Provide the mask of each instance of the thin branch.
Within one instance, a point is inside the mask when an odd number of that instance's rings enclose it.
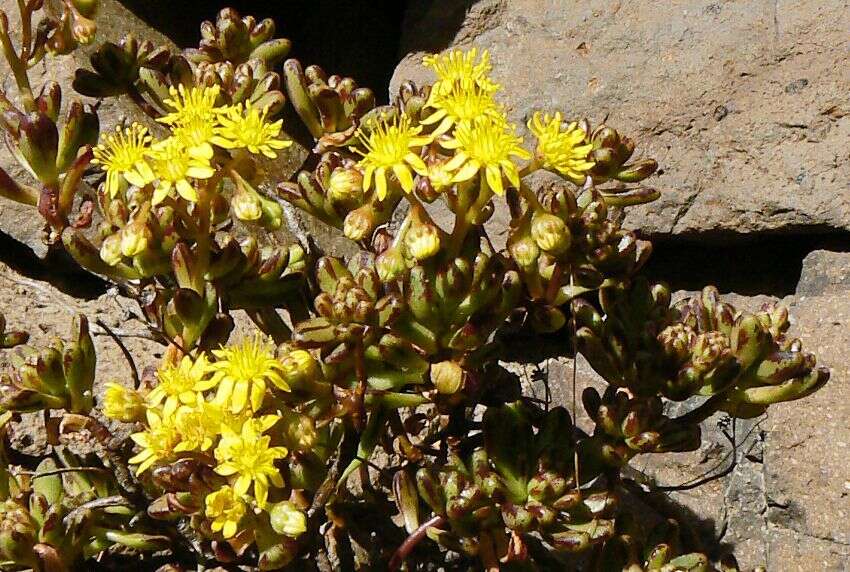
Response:
[[[445,517],[438,515],[425,522],[412,532],[399,547],[393,555],[389,563],[388,568],[389,572],[397,572],[404,561],[418,544],[421,541],[426,537],[427,529],[432,527],[441,528],[446,522]]]
[[[140,378],[136,364],[132,355],[124,344],[120,337],[115,334],[99,317],[95,322],[95,323],[104,330],[109,337],[117,344],[129,365],[130,365],[135,389],[138,390],[141,384]]]
[[[33,479],[54,475],[62,474],[66,473],[83,472],[108,473],[112,473],[106,469],[99,467],[66,467],[64,468],[60,468],[44,471],[16,470],[15,473],[19,474],[32,476]]]

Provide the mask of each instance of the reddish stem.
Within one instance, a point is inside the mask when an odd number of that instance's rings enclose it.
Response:
[[[409,535],[405,541],[401,544],[392,557],[389,563],[388,568],[389,572],[397,572],[404,561],[410,553],[426,535],[428,528],[433,527],[439,528],[447,522],[444,516],[435,516],[421,525]]]

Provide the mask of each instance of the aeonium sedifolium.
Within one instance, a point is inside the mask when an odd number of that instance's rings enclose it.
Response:
[[[783,337],[788,317],[777,310],[739,317],[706,294],[700,303],[672,307],[663,287],[645,288],[634,277],[651,252],[648,243],[623,226],[621,208],[654,200],[659,193],[638,184],[657,168],[653,159],[634,159],[635,142],[620,132],[551,110],[530,113],[524,127],[511,123],[486,52],[453,50],[423,59],[437,81],[421,88],[405,81],[391,105],[376,107],[373,93],[349,79],[288,59],[281,73],[289,99],[315,141],[300,172],[269,192],[264,186],[290,142],[278,117],[285,101],[275,67],[290,49],[287,41],[274,38],[274,25],[224,10],[215,24],[203,24],[201,48],[178,55],[128,38],[120,45],[104,44],[92,56],[93,72],[77,73],[76,89],[95,98],[127,94],[154,121],[119,125],[90,150],[91,128],[68,144],[59,164],[86,157],[68,183],[76,185],[91,155],[100,178],[95,199],[83,193],[84,211],[73,224],[64,209],[53,223],[68,250],[84,267],[106,276],[135,296],[154,335],[169,346],[156,374],[143,375],[138,388],[109,382],[99,398],[89,330],[80,325],[72,344],[47,348],[6,378],[13,397],[0,405],[14,414],[40,409],[65,410],[59,432],[82,426],[98,434],[105,458],[118,469],[125,519],[98,530],[89,555],[115,544],[150,552],[170,541],[166,567],[228,566],[278,570],[298,558],[345,570],[430,566],[450,553],[460,567],[568,569],[578,562],[627,562],[631,570],[708,570],[708,560],[686,548],[627,527],[632,498],[619,471],[634,455],[696,448],[699,420],[720,409],[738,417],[760,414],[768,404],[809,394],[827,379],[796,341]],[[523,397],[519,382],[498,366],[499,350],[524,323],[568,343],[567,332],[612,389],[583,399],[595,431],[583,433],[562,410]],[[361,251],[346,261],[300,246],[280,246],[272,234],[284,221],[280,198],[343,232]],[[53,141],[20,124],[23,143],[51,178],[57,161],[40,150]],[[505,199],[510,220],[505,250],[499,252],[483,227]],[[663,401],[700,394],[708,399],[695,413],[668,418]],[[29,530],[24,513],[11,506],[0,526],[0,541]],[[168,537],[144,540],[115,534],[150,518]],[[233,310],[243,310],[270,339],[248,335],[229,341],[238,319]],[[96,418],[101,412],[131,435],[123,449]],[[527,176],[545,169],[559,182],[534,190]],[[35,195],[10,186],[4,191],[35,205]],[[438,200],[452,216],[434,217]],[[109,514],[114,506],[85,506]]]

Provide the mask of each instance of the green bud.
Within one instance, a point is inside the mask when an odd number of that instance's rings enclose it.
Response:
[[[407,268],[405,260],[397,248],[392,247],[379,254],[375,261],[375,268],[381,281],[385,283],[391,282],[400,278]]]
[[[418,261],[424,260],[434,256],[440,251],[441,244],[439,231],[434,225],[427,223],[418,223],[411,227],[406,233],[404,238],[405,246],[409,255]]]
[[[286,501],[275,504],[269,511],[271,525],[276,533],[296,538],[306,531],[306,515],[295,506],[292,502]]]
[[[121,236],[120,248],[123,255],[128,257],[132,257],[146,250],[153,239],[153,234],[146,224],[140,221],[133,221],[123,228],[120,234]],[[103,246],[100,253],[103,254]]]
[[[352,203],[357,201],[363,197],[363,177],[360,171],[355,168],[336,168],[331,175],[327,191],[329,200],[334,203]]]
[[[538,212],[533,215],[531,226],[531,233],[534,240],[540,248],[555,255],[564,253],[570,247],[571,241],[571,236],[569,230],[562,219],[554,215],[543,212]]]
[[[430,372],[430,378],[432,383],[440,394],[450,395],[457,393],[463,386],[465,375],[464,370],[455,361],[443,361],[431,365]]]
[[[235,217],[240,220],[250,222],[259,220],[263,215],[262,204],[259,196],[254,192],[250,191],[239,185],[233,194],[231,201],[231,205]]]
[[[538,258],[540,250],[536,242],[530,236],[526,236],[509,244],[508,249],[511,256],[522,269],[528,270],[532,269]]]

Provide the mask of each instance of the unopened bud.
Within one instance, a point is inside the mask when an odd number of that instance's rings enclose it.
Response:
[[[444,361],[431,365],[430,374],[430,378],[432,383],[439,393],[448,395],[457,393],[462,388],[464,379],[464,370],[455,361]]]
[[[234,193],[231,199],[231,205],[235,217],[240,220],[250,222],[259,220],[263,215],[262,205],[260,197],[254,192],[247,190],[240,186]]]
[[[31,516],[23,507],[11,500],[6,500],[0,506],[0,557],[5,561],[11,561],[18,565],[36,567],[38,563],[33,553],[33,547],[37,537],[36,527]]]
[[[72,27],[71,29],[74,39],[81,44],[89,44],[94,39],[97,29],[96,22],[79,14],[74,17]]]
[[[123,228],[121,232],[121,252],[124,256],[131,257],[136,255],[147,249],[150,241],[153,237],[149,228],[144,224],[138,221],[134,221]]]
[[[121,247],[122,239],[120,233],[115,233],[105,238],[102,243],[100,249],[100,256],[103,261],[110,266],[115,266],[122,260],[123,256]]]
[[[381,281],[385,283],[393,281],[399,278],[407,268],[404,258],[397,248],[389,248],[380,254],[375,261],[375,267]]]
[[[351,240],[355,241],[359,241],[367,239],[373,230],[374,220],[371,205],[365,205],[350,212],[345,218],[343,228],[344,235]]]
[[[273,506],[269,512],[271,526],[276,533],[296,538],[306,531],[306,517],[304,513],[299,510],[294,503],[287,501],[283,501]]]
[[[692,328],[684,324],[679,323],[666,328],[658,335],[658,339],[661,344],[664,351],[668,356],[680,362],[684,361],[691,353],[691,347],[694,342],[696,335]]]
[[[538,259],[539,253],[539,248],[533,239],[529,236],[525,236],[509,244],[508,248],[511,256],[521,268],[528,269],[532,267]]]
[[[293,388],[296,389],[302,389],[309,382],[313,381],[318,377],[319,371],[318,365],[313,357],[308,351],[302,350],[293,350],[286,355],[281,361],[283,378],[289,388],[280,388],[285,389]]]
[[[569,230],[563,220],[555,215],[543,212],[538,212],[533,216],[531,226],[531,233],[534,240],[540,248],[553,254],[562,254],[568,249],[571,243],[571,236]]]
[[[106,389],[103,400],[103,412],[108,418],[127,423],[138,421],[143,419],[145,415],[144,399],[138,391],[123,386],[112,382],[106,384]]]
[[[363,195],[363,177],[359,170],[352,168],[337,168],[332,172],[329,183],[328,190],[328,197],[331,202],[354,202],[360,199]]]
[[[282,432],[285,444],[289,449],[306,453],[312,451],[318,439],[318,435],[315,422],[313,419],[306,415],[302,415],[291,411],[285,411],[282,416]]]
[[[430,224],[425,223],[421,224],[416,224],[408,230],[405,236],[405,245],[410,256],[419,261],[427,259],[435,255],[439,252],[441,244],[439,233],[436,227]]]

